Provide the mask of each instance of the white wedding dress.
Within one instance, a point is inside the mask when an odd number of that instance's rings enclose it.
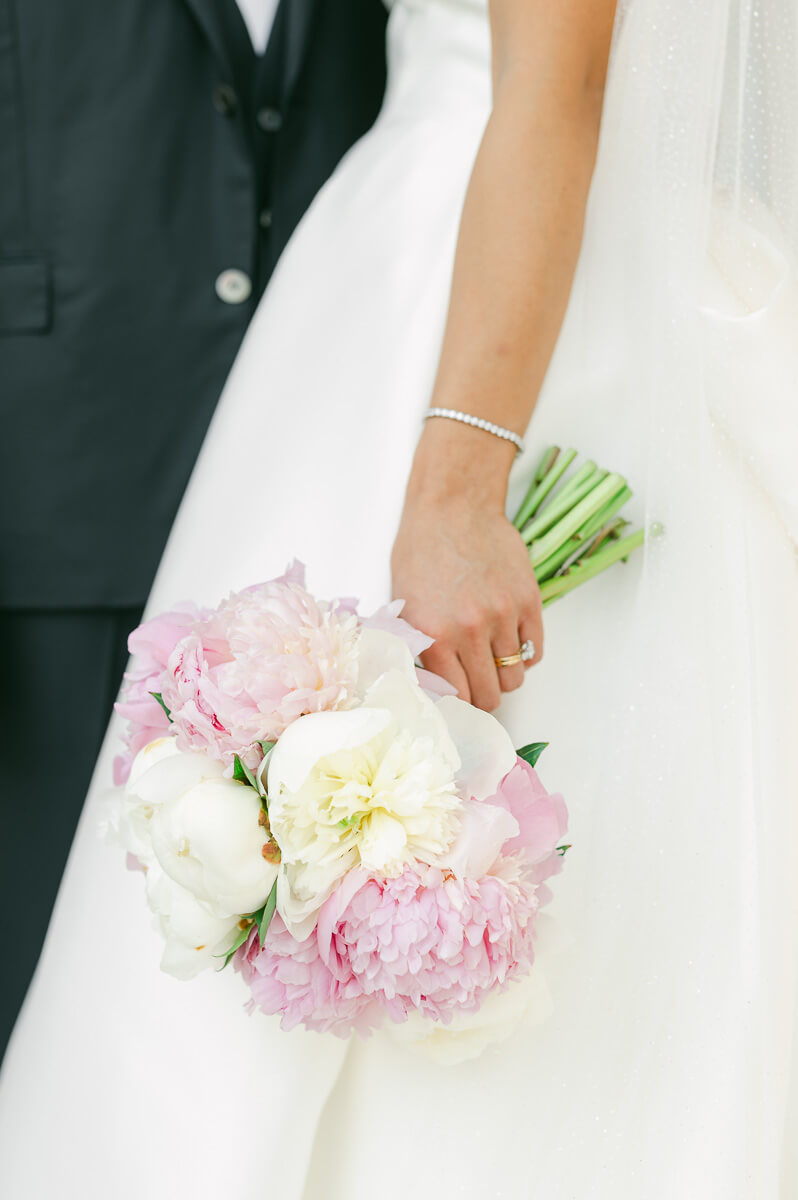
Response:
[[[98,827],[118,731],[112,725],[76,839],[38,971],[9,1051],[0,1088],[0,1193],[9,1200],[267,1200],[439,1200],[794,1200],[798,1193],[798,884],[797,780],[798,654],[796,325],[798,297],[789,221],[779,220],[766,187],[729,206],[710,185],[711,221],[700,218],[691,254],[688,186],[668,188],[668,175],[694,163],[704,186],[706,149],[691,157],[703,113],[719,100],[706,77],[728,70],[721,60],[690,69],[698,30],[709,39],[721,0],[688,15],[659,0],[643,0],[623,13],[582,257],[566,324],[510,490],[515,503],[543,446],[557,441],[626,474],[636,489],[635,517],[665,525],[643,553],[547,611],[547,657],[500,712],[516,741],[549,740],[541,775],[569,800],[572,848],[552,906],[560,947],[542,957],[554,1011],[469,1063],[444,1067],[385,1035],[354,1043],[279,1029],[273,1019],[245,1014],[243,983],[231,971],[181,984],[161,972],[140,878],[100,841]],[[307,563],[310,587],[322,595],[359,594],[367,611],[389,598],[389,555],[410,460],[430,393],[443,329],[460,208],[490,104],[489,28],[480,0],[399,0],[389,19],[390,80],[383,114],[318,196],[283,258],[232,372],[158,575],[151,611],[187,598],[210,604],[228,590],[276,575],[294,555]],[[679,71],[687,118],[671,104],[659,129],[668,152],[657,156],[641,118]],[[659,8],[674,32],[655,42],[641,23]]]

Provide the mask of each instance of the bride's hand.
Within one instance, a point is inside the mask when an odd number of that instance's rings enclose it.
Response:
[[[403,615],[414,625],[437,640],[422,657],[422,665],[453,683],[461,697],[490,712],[498,706],[502,692],[518,689],[524,678],[524,665],[497,668],[495,658],[516,654],[522,641],[533,641],[536,663],[543,653],[543,631],[539,590],[522,537],[504,515],[504,498],[513,449],[490,435],[445,421],[430,423],[416,454],[400,528],[392,554],[393,593],[407,602]]]

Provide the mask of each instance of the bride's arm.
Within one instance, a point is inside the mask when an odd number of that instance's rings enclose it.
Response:
[[[522,433],[528,424],[563,319],[581,241],[585,208],[596,151],[616,0],[491,0],[494,103],[473,171],[462,216],[447,325],[432,404],[471,413]],[[515,448],[490,434],[446,419],[427,421],[411,470],[402,522],[392,556],[394,594],[407,600],[406,617],[438,639],[424,657],[425,665],[452,681],[464,697],[489,710],[497,706],[501,691],[518,687],[523,678],[522,666],[496,669],[493,656],[513,654],[522,640],[532,639],[540,657],[543,637],[539,593],[524,543],[504,515],[507,480]]]

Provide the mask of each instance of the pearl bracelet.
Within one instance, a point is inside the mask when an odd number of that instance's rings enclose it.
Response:
[[[454,420],[482,430],[504,440],[511,442],[515,445],[517,454],[523,453],[525,448],[524,443],[520,436],[513,431],[500,426],[490,421],[460,411],[447,408],[433,407],[427,411],[424,419],[435,418],[442,418]]]

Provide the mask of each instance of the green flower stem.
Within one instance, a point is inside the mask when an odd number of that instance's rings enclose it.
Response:
[[[608,473],[590,462],[585,464],[575,476],[551,502],[543,508],[537,517],[524,528],[521,534],[528,545],[549,531],[563,517],[572,510],[583,498],[587,496],[606,478]]]
[[[584,542],[582,538],[575,536],[567,542],[554,554],[542,562],[534,566],[535,574],[539,584],[555,576],[560,569],[567,563],[568,559],[578,554],[584,547]]]
[[[556,496],[552,498],[552,507],[555,503],[564,507],[590,480],[595,485],[608,475],[608,471],[597,467],[596,463],[588,459],[563,486]]]
[[[547,448],[544,453],[539,463],[537,470],[534,475],[531,487],[536,486],[541,483],[546,476],[555,465],[561,452],[560,447],[555,445]]]
[[[578,534],[566,541],[556,552],[540,563],[534,565],[535,574],[539,584],[555,576],[557,572],[570,557],[584,548],[584,541]]]
[[[588,544],[583,553],[579,555],[579,560],[587,559],[593,555],[609,540],[616,540],[620,537],[623,530],[628,526],[629,522],[623,518],[618,518],[610,524],[606,526],[596,534]]]
[[[585,523],[579,533],[583,541],[587,541],[599,533],[616,514],[631,498],[633,493],[629,487],[625,486],[620,492],[610,500],[607,504]]]
[[[629,522],[621,519],[611,524],[604,526],[591,536],[585,536],[581,530],[550,557],[534,568],[537,580],[541,583],[551,578],[596,552],[606,539],[616,539]]]
[[[580,548],[585,548],[585,555],[594,552],[596,546],[590,547],[591,541],[603,541],[605,536],[615,536],[629,523],[624,520],[609,524],[614,516],[632,496],[631,488],[625,487],[606,505],[586,521],[584,525],[559,549],[547,559],[535,566],[536,578],[541,582],[551,577],[575,554],[581,558],[578,553]],[[534,554],[534,544],[530,551]]]
[[[545,453],[530,487],[514,519],[514,526],[521,531],[523,526],[537,511],[543,501],[576,457],[577,453],[573,448],[561,453],[557,447],[551,447]]]
[[[541,564],[574,536],[589,519],[600,511],[626,487],[626,480],[618,474],[610,474],[569,509],[545,535],[539,538],[531,548],[530,555],[533,567]]]
[[[591,579],[615,563],[628,557],[630,553],[644,543],[645,535],[642,529],[624,538],[608,542],[591,557],[581,561],[562,574],[544,582],[540,589],[544,607]]]

